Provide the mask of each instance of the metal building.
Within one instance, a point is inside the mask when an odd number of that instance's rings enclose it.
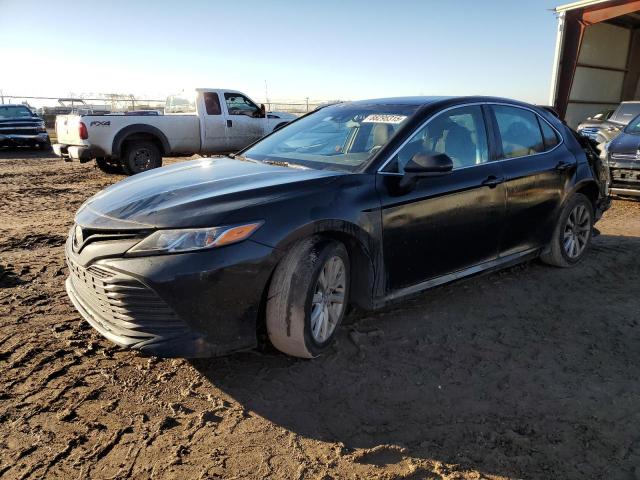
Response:
[[[614,108],[622,101],[640,99],[640,0],[582,0],[556,8],[558,23],[556,50],[551,84],[550,103],[573,128],[586,117],[608,108]]]

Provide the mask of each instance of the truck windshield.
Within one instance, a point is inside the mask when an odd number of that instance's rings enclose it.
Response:
[[[0,118],[10,118],[29,117],[33,117],[32,112],[26,107],[19,105],[12,106],[4,105],[0,105]]]
[[[349,171],[353,171],[366,162],[389,141],[398,129],[411,117],[418,107],[414,105],[363,105],[341,104],[324,108],[274,133],[241,154],[246,157],[261,161],[283,162],[302,165],[310,168]]]

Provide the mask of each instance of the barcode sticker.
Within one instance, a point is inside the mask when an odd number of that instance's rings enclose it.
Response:
[[[396,124],[400,123],[408,117],[401,115],[379,114],[371,114],[366,117],[361,123],[379,123]]]

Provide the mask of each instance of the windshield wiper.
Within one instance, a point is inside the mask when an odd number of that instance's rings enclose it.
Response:
[[[299,164],[287,162],[286,161],[266,160],[262,160],[262,163],[268,164],[270,165],[286,167],[290,168],[305,169],[310,169],[310,168]]]
[[[242,155],[232,153],[227,155],[228,157],[236,160],[252,162],[253,163],[261,163],[258,161]]]

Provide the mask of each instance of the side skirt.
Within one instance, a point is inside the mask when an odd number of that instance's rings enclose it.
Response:
[[[508,267],[537,257],[543,249],[535,248],[516,253],[476,265],[463,270],[458,271],[438,277],[394,291],[376,301],[375,306],[376,309],[381,308],[392,302],[408,296],[414,295],[428,289],[444,284],[453,282],[459,279]]]

